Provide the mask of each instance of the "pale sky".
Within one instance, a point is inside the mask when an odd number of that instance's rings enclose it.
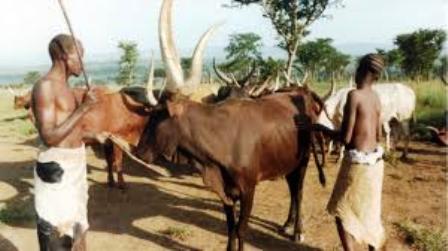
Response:
[[[320,20],[312,25],[310,38],[323,37],[332,37],[336,44],[353,43],[370,43],[391,44],[394,37],[400,33],[411,32],[419,28],[448,28],[448,1],[444,0],[345,0],[342,7],[329,9],[327,13],[332,15],[331,19]],[[91,59],[96,55],[118,53],[116,46],[119,40],[135,40],[142,50],[154,49],[158,50],[157,27],[158,16],[161,0],[64,0],[77,35],[82,41],[86,50],[87,58]],[[49,40],[58,33],[67,31],[66,25],[56,0],[0,0],[0,68],[48,63],[47,48]],[[209,44],[213,46],[226,46],[229,34],[237,32],[255,32],[263,37],[263,43],[268,47],[276,44],[276,36],[268,20],[262,17],[261,9],[257,6],[232,9],[223,8],[222,4],[229,3],[231,0],[174,0],[174,29],[178,48],[188,49],[194,47],[200,35],[213,23],[225,21]]]

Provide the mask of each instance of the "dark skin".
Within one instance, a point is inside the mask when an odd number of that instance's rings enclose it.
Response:
[[[77,124],[81,119],[93,106],[97,102],[93,91],[89,91],[81,104],[78,103],[68,83],[68,79],[72,76],[79,76],[82,71],[81,64],[74,48],[75,47],[54,59],[52,67],[46,75],[34,85],[32,92],[32,108],[36,118],[35,122],[40,137],[45,145],[49,147],[78,148],[83,144],[83,140],[88,134],[82,132],[80,128],[77,128]],[[82,55],[83,53],[82,45],[78,43]]]
[[[322,132],[334,140],[340,141],[345,145],[346,149],[355,149],[364,152],[371,152],[377,147],[381,134],[381,127],[380,118],[381,106],[379,98],[373,90],[372,85],[377,78],[376,74],[362,67],[358,67],[356,74],[356,80],[357,88],[349,92],[344,109],[344,113],[342,125],[340,130],[332,130],[320,124],[315,124],[311,125],[304,120],[299,126],[302,129],[309,129]],[[345,231],[340,218],[336,217],[336,224],[339,236],[344,250],[349,251],[354,250],[354,239],[349,233]],[[373,246],[369,246],[369,250],[374,250]]]

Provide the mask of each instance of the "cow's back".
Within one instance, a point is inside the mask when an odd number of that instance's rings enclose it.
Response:
[[[400,121],[406,120],[411,118],[415,109],[416,103],[416,96],[414,91],[409,87],[403,84],[399,83],[391,83],[381,84],[382,83],[372,86],[380,99],[381,105],[381,115],[382,121],[388,121],[394,118]]]

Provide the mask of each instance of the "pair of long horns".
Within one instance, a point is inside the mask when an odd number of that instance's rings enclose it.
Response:
[[[159,39],[162,56],[163,61],[166,67],[168,81],[167,86],[167,91],[175,91],[186,86],[193,87],[199,84],[202,77],[203,55],[208,41],[220,24],[215,24],[204,33],[200,39],[194,51],[192,58],[192,64],[189,72],[189,76],[185,79],[176,47],[174,42],[172,28],[172,22],[171,17],[173,0],[163,0],[159,21]]]
[[[199,86],[202,77],[203,59],[204,51],[208,41],[212,35],[220,25],[220,23],[214,25],[203,34],[195,48],[192,58],[192,64],[187,78],[185,80],[177,49],[176,48],[173,37],[172,24],[172,10],[173,0],[164,0],[161,8],[159,20],[159,40],[162,57],[166,70],[167,82],[166,87],[167,91],[174,92],[180,91],[185,92],[187,88],[194,89],[198,84]],[[156,104],[157,102],[152,92],[153,88],[153,62],[151,62],[150,76],[147,83],[148,89],[148,99],[152,104]]]
[[[303,86],[307,80],[308,76],[308,72],[305,72],[305,73],[301,81],[296,78],[295,80],[292,80],[288,75],[286,72],[287,71],[283,71],[284,76],[286,80],[289,84],[294,84],[294,83],[298,86]]]
[[[254,74],[256,70],[256,65],[254,61],[253,63],[250,72],[243,78],[237,81],[233,74],[228,75],[220,70],[216,65],[216,61],[217,60],[213,59],[213,68],[216,74],[225,84],[230,86],[235,85],[239,87],[243,87],[246,86]]]

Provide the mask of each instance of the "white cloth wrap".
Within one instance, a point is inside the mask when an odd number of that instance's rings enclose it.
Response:
[[[36,160],[41,163],[50,162],[57,162],[64,171],[61,181],[56,183],[49,183],[42,181],[36,172],[36,167],[34,170],[35,192],[35,208],[38,216],[57,228],[60,234],[64,234],[73,237],[75,224],[80,224],[82,232],[86,231],[89,227],[87,217],[88,187],[87,179],[86,156],[86,151],[84,146],[72,149],[66,148],[49,148],[41,147]]]
[[[348,150],[346,154],[346,155],[350,160],[352,163],[361,164],[374,165],[378,160],[382,159],[384,152],[384,151],[383,147],[379,146],[377,146],[375,150],[372,152],[366,153],[368,152],[362,152],[355,149]]]
[[[370,153],[366,153],[354,150],[348,151],[344,158],[329,202],[327,206],[328,212],[332,215],[340,218],[344,229],[354,237],[356,241],[369,244],[378,249],[383,245],[385,238],[385,234],[381,219],[381,201],[384,166],[384,162],[382,159],[383,149],[379,146],[376,150]]]

